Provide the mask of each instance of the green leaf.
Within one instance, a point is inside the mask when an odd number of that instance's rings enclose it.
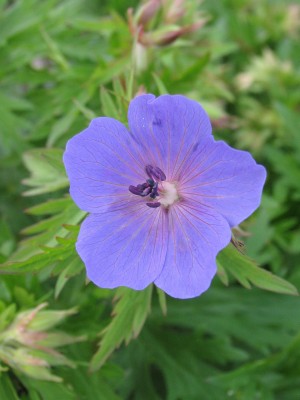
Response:
[[[158,298],[161,309],[163,315],[167,315],[167,307],[166,294],[161,289],[157,288],[157,290]]]
[[[73,105],[69,111],[65,111],[65,114],[58,119],[53,125],[51,130],[50,131],[47,140],[47,146],[52,147],[58,140],[61,137],[69,130],[71,126],[74,122],[79,112],[78,108],[74,107]]]
[[[113,318],[111,322],[103,331],[99,349],[94,355],[90,365],[91,370],[94,371],[100,368],[116,348],[120,346],[122,342],[128,343],[134,338],[138,336],[145,322],[147,316],[150,310],[152,293],[152,284],[149,287],[142,291],[136,291],[126,288],[122,288],[118,289],[116,298],[117,302],[113,312]]]
[[[121,74],[124,70],[130,63],[130,59],[129,55],[127,55],[114,61],[105,66],[105,68],[102,66],[97,66],[94,71],[94,72],[90,78],[88,84],[91,85],[95,84],[95,82],[102,84],[105,84],[112,80],[115,77]]]
[[[66,187],[70,184],[67,178],[62,160],[63,152],[61,149],[32,149],[24,154],[23,159],[26,166],[32,175],[28,178],[23,180],[23,183],[34,188],[25,192],[24,195],[29,196],[52,192]]]
[[[38,271],[50,265],[50,267],[53,261],[54,261],[51,255],[43,253],[40,253],[33,256],[27,260],[22,262],[8,262],[1,265],[0,270],[0,274],[8,274],[25,273],[29,272],[33,273]]]
[[[66,59],[62,53],[58,45],[50,36],[43,27],[40,30],[42,36],[46,43],[49,51],[48,52],[48,56],[61,67],[62,70],[68,70],[70,67],[67,60]]]
[[[118,379],[116,382],[112,382],[107,375],[107,367],[104,368],[96,374],[90,374],[84,364],[83,366],[79,365],[75,370],[67,369],[65,373],[69,376],[69,380],[76,395],[76,400],[84,399],[89,400],[120,400],[125,398],[123,396],[119,397],[114,391],[114,386],[119,386]],[[87,358],[87,354],[85,354],[80,356],[82,358]],[[58,399],[63,399],[65,398],[58,397]],[[118,376],[119,380],[122,377]]]
[[[7,400],[20,400],[8,375],[3,373],[0,373],[0,399]]]
[[[29,292],[24,288],[19,286],[15,286],[13,289],[14,299],[15,297],[16,302],[19,306],[24,308],[31,307],[34,305],[35,301],[35,296],[34,294]]]
[[[95,89],[94,87],[91,93],[84,91],[73,97],[70,106],[64,110],[62,114],[56,121],[53,125],[52,128],[48,134],[47,143],[47,147],[53,147],[58,141],[62,137],[67,134],[70,130],[76,119],[81,112],[85,117],[87,121],[95,117],[95,114],[91,110],[87,110],[86,105]]]
[[[49,3],[44,5],[39,2],[35,0],[29,0],[25,2],[22,1],[14,3],[13,6],[7,7],[6,11],[1,15],[0,22],[0,46],[5,45],[8,40],[12,37],[38,24],[45,14],[45,12],[49,11]],[[35,13],[31,12],[35,8]]]
[[[250,259],[242,254],[230,243],[227,247],[220,252],[217,258],[217,262],[220,267],[229,272],[245,287],[249,289],[251,288],[251,284],[262,289],[284,294],[298,295],[298,292],[294,285],[283,279],[259,267]]]
[[[132,364],[135,363],[135,369],[130,374],[135,374],[133,384],[134,391],[137,392],[136,398],[157,399],[166,399],[170,400],[181,399],[187,399],[216,400],[222,398],[216,387],[209,382],[209,376],[213,370],[205,361],[210,357],[209,351],[215,350],[216,357],[224,357],[224,352],[228,353],[227,357],[231,357],[232,360],[237,357],[230,344],[225,338],[222,342],[214,340],[211,348],[201,335],[196,335],[193,331],[176,329],[178,327],[165,325],[155,327],[147,325],[141,334],[139,341],[131,343],[128,349],[133,353],[132,358],[127,361],[133,370]],[[149,397],[143,395],[146,385],[148,394],[152,388],[163,388],[161,395],[156,397],[153,392]],[[142,384],[138,385],[141,380]]]
[[[39,380],[39,381],[31,378],[23,377],[22,375],[21,379],[25,386],[29,388],[29,398],[27,399],[34,400],[36,399],[41,400],[59,400],[57,399],[66,400],[78,400],[77,394],[73,391],[71,386],[64,383],[50,382]],[[31,396],[33,395],[37,396],[34,398]]]
[[[46,202],[37,205],[27,209],[26,212],[32,215],[49,215],[56,214],[62,211],[67,207],[70,205],[70,199],[71,198],[68,197],[64,198],[49,200]]]
[[[117,108],[112,97],[107,90],[103,87],[101,87],[100,94],[101,104],[103,112],[103,114],[109,116],[109,117],[119,119],[120,116]]]
[[[55,298],[59,298],[58,297],[65,285],[71,277],[80,273],[83,269],[83,265],[82,261],[78,258],[76,257],[71,261],[67,267],[63,269],[57,280],[55,287]]]
[[[7,265],[13,262],[27,261],[33,256],[37,254],[41,254],[41,246],[47,246],[49,247],[56,246],[58,241],[62,238],[69,236],[73,238],[73,247],[79,230],[77,225],[84,217],[87,214],[78,208],[68,196],[66,202],[58,200],[47,202],[33,208],[33,213],[37,212],[37,215],[41,215],[44,211],[52,216],[24,229],[22,233],[29,234],[35,234],[35,235],[20,242],[17,249],[7,261]],[[55,215],[53,210],[62,211]],[[62,245],[60,249],[62,253],[64,249]],[[68,246],[70,242],[63,243]]]
[[[197,78],[202,71],[206,66],[210,60],[211,56],[209,52],[207,52],[196,60],[193,64],[181,73],[179,78],[177,79],[180,81],[186,81],[190,82],[194,79],[198,79]]]
[[[153,72],[152,75],[154,79],[160,95],[161,95],[169,93],[165,85],[158,75],[157,74]]]
[[[16,312],[16,306],[15,304],[11,304],[1,312],[0,317],[0,332],[3,330],[10,324],[14,317]]]
[[[217,263],[217,274],[222,283],[226,286],[228,286],[229,282],[228,274],[227,273],[223,267],[218,261]]]
[[[0,273],[5,274],[22,274],[30,272],[33,273],[37,272],[44,268],[57,267],[58,272],[68,267],[73,261],[75,259],[79,261],[78,257],[75,251],[75,242],[77,234],[75,231],[73,235],[67,238],[56,238],[58,244],[54,247],[46,247],[46,246],[39,248],[40,252],[23,261],[13,261],[11,260],[1,265],[0,269]]]
[[[76,99],[73,99],[73,102],[76,107],[88,121],[89,121],[97,117],[97,114],[89,108],[82,103],[84,103],[82,100],[78,99],[74,98]]]

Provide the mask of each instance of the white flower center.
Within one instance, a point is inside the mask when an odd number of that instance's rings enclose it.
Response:
[[[166,207],[166,208],[172,205],[177,201],[179,200],[179,197],[177,189],[175,184],[170,182],[164,181],[165,182],[161,182],[159,193],[159,202],[160,202],[162,206]]]

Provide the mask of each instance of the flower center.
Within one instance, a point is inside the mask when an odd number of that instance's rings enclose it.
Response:
[[[160,198],[159,200],[161,204],[162,205],[167,208],[179,200],[179,197],[177,189],[175,184],[167,181],[161,185],[162,187],[160,191]]]
[[[179,199],[178,193],[175,184],[166,181],[166,176],[160,168],[149,165],[145,166],[145,171],[149,178],[143,183],[136,186],[130,185],[129,190],[132,194],[137,195],[143,197],[148,197],[152,200],[146,203],[147,207],[156,208],[162,205],[167,208]]]

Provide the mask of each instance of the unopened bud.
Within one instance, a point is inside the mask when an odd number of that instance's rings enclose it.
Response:
[[[75,309],[59,311],[40,311],[46,306],[46,302],[33,309],[20,313],[10,325],[5,330],[0,333],[0,360],[11,367],[23,373],[36,379],[41,379],[53,381],[60,381],[61,379],[51,374],[50,366],[59,365],[65,365],[70,367],[74,367],[74,363],[56,350],[54,348],[84,340],[84,336],[78,337],[73,337],[63,332],[48,332],[46,331],[61,322],[68,316],[76,313]]]
[[[31,320],[27,327],[33,330],[42,331],[48,330],[65,320],[66,317],[73,315],[77,312],[76,308],[73,308],[68,310],[52,311],[40,311],[32,321]]]
[[[162,5],[161,0],[148,0],[147,2],[143,4],[139,10],[137,12],[135,16],[135,20],[138,26],[139,25],[143,25],[143,26],[149,22],[155,15]]]
[[[39,342],[38,341],[39,346],[50,348],[54,348],[64,346],[70,344],[71,344],[85,340],[87,338],[84,336],[79,336],[75,337],[63,332],[53,332],[51,333],[44,334],[44,337],[40,337]]]
[[[287,11],[285,21],[285,28],[288,33],[292,35],[296,35],[299,33],[300,23],[300,5],[298,4],[291,4],[287,6]]]
[[[29,347],[34,347],[40,343],[41,341],[46,339],[47,335],[48,334],[44,332],[30,331],[25,331],[23,332],[17,331],[16,339],[18,342],[23,344]]]
[[[127,17],[129,29],[132,36],[135,36],[136,28],[136,26],[133,19],[133,10],[132,8],[128,8],[127,11]]]
[[[160,30],[156,30],[155,32],[143,33],[139,36],[139,41],[145,46],[149,46],[153,45],[164,46],[172,43],[178,39],[186,34],[193,32],[201,28],[205,24],[206,20],[202,19],[190,25],[182,27],[172,27],[164,28]]]
[[[184,6],[185,0],[174,0],[170,2],[169,2],[167,11],[165,17],[165,22],[169,24],[173,24],[175,23],[181,18],[185,15],[185,10]]]

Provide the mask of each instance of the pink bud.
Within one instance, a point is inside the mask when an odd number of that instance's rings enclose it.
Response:
[[[23,344],[30,347],[38,347],[38,343],[41,341],[46,339],[48,335],[48,334],[44,332],[30,331],[26,331],[24,332],[20,332],[17,338],[18,341]]]
[[[170,44],[180,37],[184,35],[195,31],[202,27],[205,24],[206,20],[202,19],[190,25],[183,27],[174,28],[170,28],[170,30],[161,32],[155,31],[157,32],[151,33],[152,32],[147,33],[141,32],[139,36],[139,42],[145,46],[157,45],[162,46]]]
[[[185,9],[184,6],[185,0],[173,0],[171,3],[167,11],[165,17],[165,22],[169,24],[173,24],[177,22],[179,19],[183,17],[185,13]]]
[[[136,23],[139,25],[144,25],[148,23],[153,17],[157,12],[161,6],[162,4],[161,0],[148,0],[145,4],[144,3],[138,11],[135,17]]]

